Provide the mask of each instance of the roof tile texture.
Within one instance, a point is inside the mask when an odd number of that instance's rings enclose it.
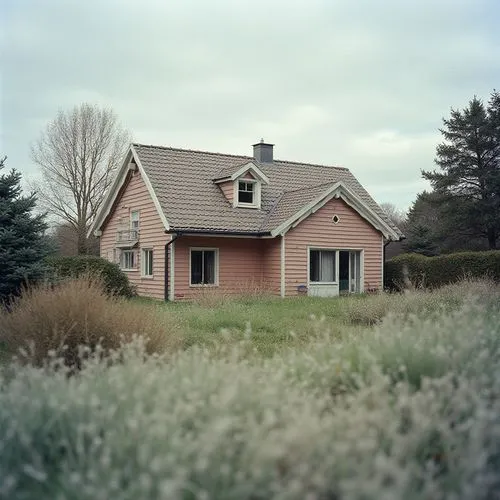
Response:
[[[268,232],[292,216],[304,206],[324,193],[335,183],[340,181],[352,191],[388,224],[397,230],[382,210],[347,168],[324,166],[276,160],[271,164],[256,162],[253,157],[232,155],[135,144],[133,146],[157,196],[159,202],[170,225],[172,230],[204,230],[253,233]],[[227,173],[250,161],[254,162],[269,179],[269,184],[262,186],[261,209],[233,207],[225,197],[218,185],[213,182],[214,178],[220,177],[222,172]]]

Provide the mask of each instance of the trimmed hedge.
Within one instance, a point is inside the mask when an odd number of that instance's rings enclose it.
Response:
[[[79,255],[81,256],[49,257],[46,261],[49,268],[49,274],[56,278],[73,278],[88,274],[100,277],[103,281],[106,292],[112,295],[117,295],[127,297],[135,295],[134,291],[125,273],[120,269],[118,265],[110,262],[100,257]]]
[[[480,252],[464,252],[449,254],[433,257],[428,257],[418,254],[404,254],[397,256],[385,263],[384,272],[384,283],[386,288],[397,289],[404,287],[405,277],[405,266],[407,270],[407,278],[415,285],[433,288],[459,281],[464,278],[481,278],[488,277],[500,283],[500,250]]]

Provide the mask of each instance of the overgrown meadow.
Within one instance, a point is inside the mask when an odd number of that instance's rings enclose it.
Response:
[[[126,301],[106,297],[97,284],[82,280],[56,288],[31,291],[9,310],[0,314],[0,338],[3,360],[0,375],[0,497],[20,499],[322,499],[500,499],[500,289],[488,281],[470,281],[429,292],[323,299],[304,298],[280,300],[257,296],[228,301],[214,295],[197,304],[160,305],[145,301]]]

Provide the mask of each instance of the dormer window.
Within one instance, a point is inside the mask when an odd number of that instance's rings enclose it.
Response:
[[[255,205],[255,187],[256,183],[251,181],[238,181],[238,204],[246,204]]]
[[[223,172],[220,176],[213,179],[214,182],[219,185],[222,192],[228,201],[235,207],[261,209],[261,196],[262,186],[269,184],[269,180],[265,174],[260,170],[256,164],[251,162],[230,169]]]
[[[258,180],[245,178],[235,180],[235,202],[233,206],[249,208],[260,208],[260,201],[261,185]]]

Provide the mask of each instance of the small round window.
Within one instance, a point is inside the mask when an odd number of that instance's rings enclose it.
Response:
[[[335,224],[338,224],[340,221],[340,219],[338,215],[334,215],[332,218],[332,222]]]

